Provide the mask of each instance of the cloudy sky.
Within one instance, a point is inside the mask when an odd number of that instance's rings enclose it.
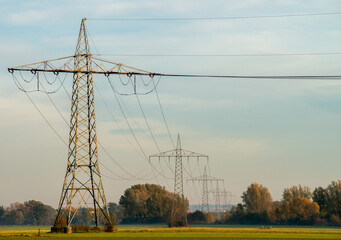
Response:
[[[86,24],[90,38],[92,52],[108,59],[153,72],[181,74],[250,75],[341,75],[341,14],[261,18],[242,18],[219,20],[163,21],[99,20],[104,19],[212,18],[231,17],[271,16],[341,12],[341,2],[337,0],[210,0],[174,0],[118,1],[111,0],[38,1],[1,0],[0,19],[0,108],[1,116],[0,134],[1,165],[0,174],[1,205],[35,199],[56,207],[59,199],[67,161],[67,148],[44,120],[24,93],[16,87],[6,68],[74,54],[81,18],[87,18]],[[157,89],[162,106],[173,140],[180,133],[183,148],[210,156],[209,167],[211,175],[225,180],[225,189],[235,194],[237,199],[250,183],[257,182],[267,186],[275,200],[280,200],[283,188],[300,184],[311,187],[326,186],[332,181],[340,178],[341,160],[341,82],[329,80],[241,80],[206,78],[180,78],[162,77]],[[104,185],[108,201],[117,202],[124,190],[133,184],[149,182],[161,184],[172,190],[173,182],[150,174],[151,168],[141,152],[129,129],[106,78],[96,77],[96,115],[99,140],[111,158],[99,147],[99,154]],[[68,121],[70,114],[70,102],[66,93],[62,88],[51,96],[54,106],[46,94],[40,92],[29,95],[36,105],[60,136],[68,142],[68,127],[61,115]],[[158,150],[151,136],[135,96],[120,96],[119,100],[138,141],[147,155],[156,154]],[[160,150],[164,151],[173,149],[155,92],[139,96],[146,117]],[[186,178],[200,175],[206,163],[185,159]],[[193,204],[197,204],[201,194],[200,185],[185,184],[185,194]],[[156,162],[152,165],[170,177],[172,173],[165,162]],[[117,166],[112,159],[132,175],[147,179],[134,180]],[[129,92],[131,88],[122,88],[118,79],[114,79],[118,91]],[[70,95],[72,78],[68,77],[65,82],[66,89]],[[34,83],[24,85],[29,89],[36,87]],[[147,91],[148,87],[141,86],[141,92]],[[125,178],[118,180],[114,173]],[[31,78],[30,74],[23,74],[24,78]]]

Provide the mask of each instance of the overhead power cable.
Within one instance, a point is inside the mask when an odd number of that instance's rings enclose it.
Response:
[[[316,52],[314,53],[276,53],[244,54],[131,54],[127,53],[117,54],[102,54],[100,53],[95,55],[102,56],[112,56],[133,57],[275,57],[296,56],[313,56],[334,55],[341,55],[341,52]]]
[[[98,143],[102,149],[111,160],[124,172],[132,178],[127,178],[119,175],[116,173],[115,173],[109,169],[104,164],[100,162],[101,165],[111,173],[117,177],[119,178],[116,180],[152,180],[150,179],[146,179],[146,178],[149,174],[149,173],[146,175],[142,177],[137,177],[138,174],[134,175],[130,173],[121,166],[109,153],[99,140],[97,140]],[[40,84],[41,88],[42,87],[50,101],[68,127],[70,127],[69,123],[67,121],[63,115],[60,110],[51,97],[50,94],[47,93],[45,88],[42,82]],[[139,173],[142,172],[143,168]],[[66,92],[68,96],[68,92]],[[55,132],[54,128],[53,129]]]
[[[262,75],[264,76],[260,75],[259,76],[255,75],[216,75],[196,74],[166,74],[156,73],[153,75],[158,76],[179,77],[203,78],[220,78],[241,79],[278,79],[278,80],[282,79],[311,80],[315,79],[318,80],[324,80],[322,79],[331,80],[339,80],[341,79],[341,75]]]
[[[203,78],[224,78],[229,79],[227,78],[234,79],[269,79],[278,80],[285,79],[308,80],[341,80],[341,75],[224,75],[202,74],[179,74],[161,73],[145,72],[147,73],[135,72],[129,72],[107,71],[98,71],[76,70],[59,70],[59,72],[76,73],[86,73],[101,74],[105,74],[108,78],[110,84],[112,84],[109,79],[109,75],[124,75],[133,76],[131,75],[148,76],[152,77],[157,76],[180,77]],[[12,73],[17,70],[24,71],[47,72],[53,72],[52,70],[30,69],[9,68],[8,70]],[[20,86],[19,87],[16,81],[15,81],[18,87],[21,91],[28,92]],[[115,88],[112,86],[114,92],[116,92]],[[148,92],[149,93],[153,91],[154,89]]]
[[[277,18],[298,17],[323,16],[330,15],[340,15],[341,13],[341,12],[324,12],[320,13],[306,13],[288,14],[268,15],[264,15],[242,16],[235,16],[213,17],[193,17],[171,18],[89,18],[86,20],[95,21],[196,21],[217,20],[225,20],[246,19],[250,19],[271,18]]]
[[[61,136],[52,125],[48,120],[43,114],[37,106],[33,100],[26,91],[25,93],[27,97],[28,97],[30,101],[33,105],[44,120],[57,136],[64,144],[64,145],[68,147],[68,145]]]
[[[162,173],[160,172],[151,164],[147,155],[143,149],[136,136],[129,122],[125,113],[124,112],[120,102],[119,101],[116,93],[114,88],[109,79],[108,80],[109,84],[113,92],[120,109],[122,114],[123,115],[129,129],[134,139],[142,153],[143,153],[144,157],[144,158],[155,171],[165,179],[170,179]],[[153,173],[156,179],[157,180],[156,176],[153,170]]]
[[[159,95],[156,86],[155,88],[155,83],[153,77],[152,79],[155,90],[155,92],[158,102],[162,115],[167,131],[172,144],[174,149],[177,147],[175,145],[169,129],[165,116],[164,111],[162,105],[160,101]]]

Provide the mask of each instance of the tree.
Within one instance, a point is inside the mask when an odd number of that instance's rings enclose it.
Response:
[[[21,211],[11,210],[6,214],[6,215],[4,220],[7,226],[8,225],[22,225],[24,223],[25,219],[23,213]]]
[[[208,224],[215,223],[215,215],[213,213],[209,212],[207,213],[206,214],[206,219],[208,220],[206,220]]]
[[[316,218],[319,214],[319,207],[317,203],[312,201],[310,200],[311,199],[298,197],[299,198],[297,198],[293,200],[292,209],[292,220],[296,223],[305,224],[309,223],[313,223],[314,218]]]
[[[274,201],[273,204],[273,218],[277,223],[282,224],[286,224],[288,219],[289,205],[287,202],[279,201]]]
[[[18,202],[11,204],[9,208],[5,209],[3,213],[3,217],[2,222],[0,218],[0,222],[3,224],[8,224],[13,225],[11,224],[20,225],[24,224],[27,225],[51,225],[55,219],[56,213],[55,209],[50,206],[45,205],[39,201],[31,200],[23,203]],[[0,211],[1,213],[1,208]]]
[[[5,210],[3,206],[0,206],[0,225],[4,223],[3,222],[5,215]]]
[[[193,212],[192,212],[187,215],[188,222],[191,223],[197,223],[195,224],[202,223],[207,223],[207,217],[205,213],[201,211],[197,210]]]
[[[179,213],[183,211],[187,212],[188,205],[188,201],[185,199],[185,206],[183,206],[183,202],[181,198],[178,194],[174,194],[169,192],[163,187],[158,185],[152,184],[137,184],[139,185],[134,185],[127,189],[121,197],[119,203],[124,209],[124,217],[123,222],[141,222],[145,223],[158,222],[164,222],[170,220],[171,211],[174,206],[174,213],[175,217]]]
[[[315,202],[319,205],[320,209],[320,215],[323,219],[324,218],[328,215],[328,193],[327,189],[325,189],[321,187],[317,187],[313,192],[312,197],[314,202]]]
[[[317,202],[312,202],[311,198],[313,195],[311,192],[309,187],[299,185],[297,186],[293,186],[290,188],[284,188],[282,196],[282,215],[281,217],[282,223],[299,224],[310,224],[319,216],[320,208]]]
[[[341,180],[337,180],[339,181],[332,181],[331,184],[328,185],[327,189],[328,201],[328,205],[327,210],[328,208],[328,213],[331,217],[331,215],[335,215],[341,218]]]
[[[42,202],[34,200],[30,200],[25,202],[24,202],[19,209],[23,212],[25,219],[25,220],[24,224],[29,225],[52,225],[56,214],[56,211],[51,206],[45,205]]]
[[[187,226],[187,221],[185,221],[185,217],[187,217],[187,211],[189,204],[188,200],[187,199],[183,199],[179,194],[173,193],[172,192],[170,200],[172,205],[169,208],[167,216],[166,221],[169,227],[183,227]]]
[[[247,222],[246,218],[247,214],[244,205],[239,203],[235,206],[232,206],[231,210],[225,213],[223,217],[224,218],[224,222],[228,224],[243,224]]]
[[[92,219],[92,217],[89,211],[94,211],[94,209],[89,209],[85,207],[81,207],[83,208],[79,208],[73,220],[73,224],[75,225],[79,225],[88,226],[92,224],[90,223],[94,223]]]
[[[271,211],[272,207],[272,198],[270,193],[267,188],[260,184],[256,183],[252,183],[242,195],[242,199],[247,211],[252,212],[257,212],[259,213],[264,211],[268,212]]]
[[[116,203],[112,202],[109,202],[108,204],[108,208],[110,216],[115,218],[115,222],[118,223],[120,223],[124,217],[124,208],[120,205]]]
[[[310,188],[305,186],[303,188],[300,184],[299,186],[293,186],[290,188],[285,188],[282,196],[284,201],[291,202],[298,198],[306,198],[310,199],[312,196],[312,192],[311,194]]]

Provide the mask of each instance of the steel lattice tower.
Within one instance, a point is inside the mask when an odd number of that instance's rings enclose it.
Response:
[[[28,71],[32,73],[37,80],[37,91],[40,91],[39,73],[53,73],[57,78],[60,73],[73,74],[70,129],[68,147],[68,162],[54,228],[55,229],[66,224],[67,230],[71,230],[70,226],[80,207],[86,207],[97,227],[101,222],[109,226],[113,226],[109,215],[108,208],[103,186],[99,167],[97,141],[94,92],[93,73],[104,75],[110,80],[110,75],[127,75],[130,79],[133,75],[136,80],[136,75],[153,78],[155,73],[128,66],[95,56],[91,55],[85,24],[86,19],[82,19],[75,54],[71,56],[29,64],[13,68],[8,68],[8,71],[14,75],[14,71]],[[136,94],[136,81],[134,81],[134,91]]]
[[[185,201],[183,187],[183,166],[182,162],[183,158],[198,158],[196,159],[205,158],[208,162],[208,157],[209,156],[189,151],[182,149],[181,144],[180,136],[178,133],[177,144],[176,149],[169,151],[149,156],[150,160],[153,158],[163,159],[168,158],[168,159],[173,158],[175,159],[174,183],[174,194],[175,192],[173,203],[171,215],[172,219],[175,219],[175,222],[183,221],[187,226],[187,219],[185,205]],[[175,208],[177,204],[178,205],[176,201],[176,197],[177,193],[181,198],[181,204],[183,209],[180,214]]]
[[[227,211],[228,209],[228,205],[231,205],[231,199],[233,195],[232,194],[229,190],[228,192],[224,187],[224,190],[220,193],[223,195],[224,201],[224,211]]]
[[[220,196],[221,192],[220,194],[219,183],[217,180],[215,193],[216,203],[216,213],[217,219],[220,219],[220,211],[221,207]]]
[[[92,67],[91,54],[84,21],[82,21],[77,44],[74,60],[74,71],[84,71],[74,73],[73,78],[71,114],[69,140],[68,161],[66,173],[59,204],[56,223],[61,218],[66,217],[68,227],[70,225],[77,211],[73,209],[75,200],[79,205],[84,204],[89,208],[93,208],[93,212],[89,211],[97,227],[99,224],[99,213],[102,213],[107,223],[111,223],[99,168],[95,112],[94,91]]]
[[[174,188],[174,192],[178,194],[184,198],[183,185],[183,170],[182,161],[181,148],[181,144],[180,135],[178,135],[177,144],[175,151],[176,151],[175,162],[175,169]]]
[[[209,212],[209,207],[208,190],[208,181],[209,181],[213,180],[210,178],[209,180],[209,176],[207,174],[206,165],[204,168],[203,175],[199,176],[200,177],[195,177],[187,180],[187,182],[191,181],[193,182],[197,181],[202,183],[202,198],[201,211],[206,213]]]
[[[202,178],[203,179],[202,183],[203,182],[202,201],[202,212],[209,212],[209,208],[208,193],[208,177],[206,169],[206,167],[205,166]]]
[[[215,198],[215,207],[216,215],[216,219],[220,219],[221,205],[221,200],[220,198],[222,193],[219,187],[219,182],[222,182],[224,185],[224,180],[222,179],[212,178],[212,181],[216,181],[216,188],[211,190],[210,192],[213,193],[213,194]]]
[[[218,208],[219,210],[220,208],[220,196],[216,196],[217,192],[220,192],[219,187],[219,182],[225,183],[223,179],[219,179],[208,175],[206,167],[204,167],[203,175],[186,180],[189,181],[196,182],[194,181],[202,182],[202,189],[203,187],[202,196],[202,200],[201,211],[206,213],[209,212],[209,192],[213,193],[215,197],[216,205],[216,212]],[[210,192],[208,189],[208,182],[216,182],[217,184],[217,188],[214,190],[213,188]],[[218,213],[216,213],[216,214],[219,218]]]

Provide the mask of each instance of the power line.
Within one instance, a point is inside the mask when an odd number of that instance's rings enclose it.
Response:
[[[126,134],[117,122],[114,116],[110,110],[103,97],[103,96],[95,84],[94,83],[95,88],[101,99],[107,111],[110,115],[111,116],[113,121],[117,126],[120,130],[120,131],[129,143],[136,153],[140,154],[140,153],[134,146]],[[138,172],[139,173],[133,175],[134,178],[137,179],[137,177],[145,168],[144,168]],[[149,179],[144,179],[144,177],[141,177],[141,179],[147,180],[151,180]],[[151,173],[148,173],[148,174],[144,176],[147,176]],[[105,149],[103,150],[106,152],[108,152]],[[109,153],[108,156],[110,157]],[[142,157],[144,156],[142,155],[141,155]],[[130,172],[129,175],[131,175]]]
[[[225,20],[246,19],[277,18],[298,17],[320,16],[333,15],[340,15],[341,13],[341,12],[325,12],[323,13],[309,13],[289,14],[267,15],[242,16],[236,16],[214,17],[194,17],[172,18],[106,18],[90,18],[86,20],[95,21],[195,21],[216,20]]]
[[[120,169],[131,177],[132,177],[131,179],[121,176],[108,169],[104,164],[100,162],[100,163],[103,167],[109,171],[114,175],[120,179],[125,180],[129,180],[133,179],[138,180],[151,180],[149,179],[145,179],[145,177],[149,175],[149,173],[146,175],[140,178],[136,177],[138,174],[134,175],[130,173],[121,166],[109,153],[99,140],[97,140],[98,143],[102,149],[106,154]],[[67,121],[63,115],[60,110],[51,97],[50,94],[47,93],[45,88],[41,81],[40,84],[40,85],[43,89],[56,110],[68,127],[70,127],[69,123]],[[66,93],[68,94],[67,91]],[[144,170],[143,168],[142,170]]]
[[[30,101],[36,109],[38,112],[48,125],[53,131],[57,136],[64,144],[64,145],[68,147],[68,145],[67,144],[56,130],[48,120],[43,114],[37,106],[33,100],[26,91],[25,93],[27,97],[28,97]]]
[[[275,57],[296,56],[313,56],[334,55],[341,55],[341,52],[316,52],[314,53],[275,53],[253,54],[129,54],[125,53],[119,54],[96,54],[96,55],[100,56],[104,56],[135,57]]]
[[[109,78],[110,75],[147,76],[151,77],[157,76],[180,77],[203,78],[203,77],[208,78],[245,79],[271,79],[276,80],[285,79],[308,80],[341,80],[341,75],[224,75],[202,74],[177,74],[165,73],[145,72],[127,71],[123,72],[110,70],[111,71],[107,71],[99,70],[101,71],[89,70],[69,70],[59,69],[58,72],[69,73],[102,74],[106,75]],[[40,72],[55,72],[52,70],[48,70],[36,68],[26,68],[18,67],[16,68],[8,68],[8,71],[13,74],[15,70],[16,71],[30,71],[35,73]],[[17,85],[20,90],[26,92],[23,88]],[[114,87],[112,86],[113,91],[116,91]],[[147,93],[147,94],[153,91],[154,89]]]
[[[38,112],[48,125],[62,142],[63,142],[65,146],[69,146],[67,144],[56,130],[53,126],[47,119],[44,115],[40,110],[33,100],[26,91],[25,93],[26,95],[29,99]],[[51,102],[59,114],[67,125],[68,126],[70,126],[53,100],[47,92],[42,83],[40,83],[40,87],[41,86]],[[105,165],[100,162],[101,165],[115,176],[119,177],[119,178],[115,180],[129,180],[115,173],[108,169]],[[106,151],[100,143],[99,143],[105,151]],[[117,164],[116,161],[115,163]],[[62,82],[61,84],[63,84]],[[135,178],[134,180],[136,180]]]
[[[157,88],[155,86],[154,78],[152,78],[153,83],[155,90],[155,92],[158,102],[163,118],[168,134],[172,144],[175,149],[175,145],[169,129],[165,116],[162,105],[160,101],[159,94],[158,96]]]
[[[258,75],[260,76],[254,75],[217,75],[195,74],[170,74],[154,73],[155,76],[160,76],[177,77],[181,77],[202,78],[220,78],[241,79],[270,79],[277,80],[284,79],[309,80],[324,80],[322,79],[329,80],[341,80],[341,75]]]
[[[123,110],[122,106],[119,101],[115,90],[108,77],[108,81],[111,88],[113,92],[120,109],[122,114],[123,115],[129,129],[133,137],[134,137],[135,141],[143,154],[145,159],[147,160],[149,164],[152,168],[152,170],[156,180],[158,181],[156,176],[154,172],[154,170],[161,176],[166,180],[166,179],[170,179],[162,172],[162,173],[160,172],[151,164],[147,155],[143,149],[136,136],[128,120],[126,115]]]
[[[153,141],[158,151],[161,152],[161,151],[157,142],[153,133],[146,117],[145,113],[143,109],[140,101],[138,95],[135,95],[140,109],[143,116],[146,124],[147,126]],[[172,173],[173,173],[173,171],[169,164],[167,164],[167,161],[162,158],[165,162]]]

